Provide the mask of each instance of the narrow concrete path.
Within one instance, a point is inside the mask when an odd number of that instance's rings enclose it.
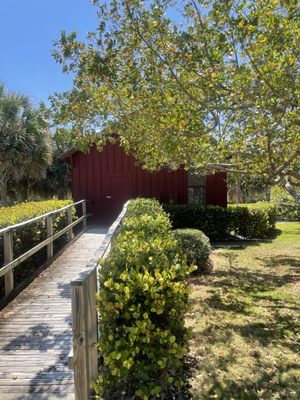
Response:
[[[72,330],[70,281],[83,271],[90,260],[94,259],[105,236],[107,229],[102,227],[94,227],[86,232],[72,244],[12,302],[0,312],[0,400],[35,400],[74,399],[74,391],[73,372],[68,369],[67,357],[71,348]]]

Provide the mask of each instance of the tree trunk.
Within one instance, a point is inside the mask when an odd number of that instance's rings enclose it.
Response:
[[[1,197],[0,195],[1,201],[1,206],[7,206],[8,204],[7,186],[7,182],[2,182],[1,180],[0,185],[0,191]]]

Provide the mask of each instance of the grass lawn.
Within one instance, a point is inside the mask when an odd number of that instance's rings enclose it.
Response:
[[[300,399],[300,328],[299,324],[300,308],[300,282],[296,280],[300,275],[300,223],[278,223],[277,228],[280,232],[276,239],[270,241],[240,244],[233,243],[234,248],[227,245],[213,250],[214,272],[209,276],[191,278],[191,293],[192,306],[187,318],[187,326],[192,327],[193,335],[190,343],[191,355],[195,362],[191,380],[192,390],[192,399],[197,400],[218,399],[222,400],[233,399],[241,400],[248,399]]]

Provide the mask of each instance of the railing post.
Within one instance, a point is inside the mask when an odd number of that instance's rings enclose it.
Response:
[[[13,261],[13,234],[12,230],[11,230],[4,232],[3,240],[4,242],[4,264],[8,264],[9,262]],[[13,290],[14,286],[14,276],[13,271],[11,268],[5,275],[5,296],[9,295],[12,290]]]
[[[73,334],[73,363],[75,387],[75,400],[88,400],[90,396],[89,387],[89,355],[87,341],[87,311],[86,286],[84,281],[76,281],[71,283],[72,287],[72,318],[73,322],[72,326]]]
[[[98,352],[97,348],[98,336],[98,320],[96,303],[97,281],[97,265],[90,273],[87,280],[88,311],[87,316],[88,347],[89,355],[89,377],[90,381],[96,381],[98,374]]]
[[[47,236],[47,238],[51,238],[53,235],[53,219],[52,215],[46,217]],[[53,257],[53,239],[51,242],[47,244],[47,259],[49,259]]]
[[[67,216],[68,224],[69,226],[72,222],[72,209],[71,207],[67,209]],[[73,229],[72,226],[68,232],[68,239],[69,241],[73,239],[74,235],[73,234]]]
[[[83,223],[83,229],[85,230],[87,226],[86,215],[87,215],[86,208],[86,203],[85,199],[82,203],[82,215],[84,216]]]
[[[71,364],[74,371],[75,391],[75,400],[86,400],[90,399],[90,383],[97,380],[98,372],[98,353],[97,349],[98,329],[98,321],[96,305],[97,275],[97,262],[94,266],[83,279],[71,282],[72,292],[72,316],[73,322],[72,326],[73,332],[73,351]]]

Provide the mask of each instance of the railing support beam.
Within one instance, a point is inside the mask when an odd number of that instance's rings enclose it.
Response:
[[[12,229],[8,231],[4,232],[3,238],[4,244],[4,264],[6,264],[10,263],[13,259],[13,234]],[[5,273],[5,296],[7,296],[10,294],[14,287],[14,278],[13,269],[11,268],[10,270]]]
[[[83,223],[83,229],[86,230],[87,226],[86,216],[87,216],[86,206],[86,202],[84,200],[82,203],[82,216],[84,216]]]
[[[51,238],[53,235],[53,220],[52,215],[46,217],[46,218],[47,238]],[[47,259],[49,259],[53,257],[53,241],[51,241],[51,242],[47,244]]]
[[[71,225],[72,223],[72,210],[70,207],[68,210],[67,208],[67,213],[68,225]],[[68,240],[70,241],[74,238],[73,229],[71,226],[70,231],[69,229],[67,236],[68,234]]]

